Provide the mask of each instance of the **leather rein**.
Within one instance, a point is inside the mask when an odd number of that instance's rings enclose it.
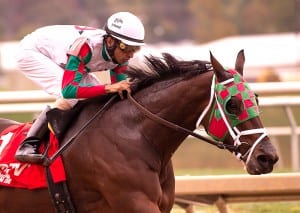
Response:
[[[201,135],[197,133],[185,128],[178,125],[162,118],[151,112],[135,100],[129,92],[127,95],[127,97],[131,103],[132,103],[146,116],[152,120],[167,127],[179,132],[181,132],[185,134],[190,135],[196,138],[204,141],[217,147],[221,149],[226,149],[232,152],[236,151],[236,147],[234,145],[230,145],[218,142],[207,137]]]

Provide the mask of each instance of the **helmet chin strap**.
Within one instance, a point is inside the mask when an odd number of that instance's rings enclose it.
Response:
[[[114,41],[113,45],[111,46],[113,47],[109,47],[107,44],[107,39],[109,35],[105,37],[104,40],[106,49],[109,55],[112,60],[113,63],[118,64],[117,60],[115,59],[114,52],[117,47],[117,43],[115,39],[110,36]]]

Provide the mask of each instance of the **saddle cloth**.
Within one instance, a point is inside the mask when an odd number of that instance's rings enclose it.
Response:
[[[15,153],[18,147],[22,142],[25,138],[28,131],[32,124],[33,123],[25,123],[23,124],[10,126],[0,133],[0,186],[21,188],[28,189],[47,188],[46,170],[44,166],[33,164],[26,163],[22,163],[14,159]],[[59,156],[50,166],[50,171],[51,171],[54,183],[57,183],[66,180],[66,176],[61,157]],[[50,156],[56,152],[59,145],[57,140],[55,136],[50,132],[49,143],[49,147],[48,156]]]

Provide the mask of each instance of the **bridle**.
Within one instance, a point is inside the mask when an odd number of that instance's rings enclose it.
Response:
[[[210,100],[208,104],[200,116],[196,124],[197,129],[200,125],[202,120],[208,112],[211,107],[214,99],[221,110],[220,110],[222,118],[224,121],[231,137],[235,143],[232,145],[222,143],[222,141],[217,141],[207,137],[201,135],[195,132],[178,125],[160,117],[150,111],[140,104],[134,99],[130,93],[127,94],[128,100],[132,103],[146,116],[152,120],[167,127],[179,132],[189,135],[213,145],[221,149],[226,149],[233,153],[239,160],[244,160],[246,164],[248,163],[256,146],[261,142],[263,138],[267,136],[266,129],[262,128],[247,130],[240,131],[237,127],[231,127],[226,117],[224,112],[220,106],[220,104],[215,93],[215,75],[213,76],[211,87],[211,93]],[[255,142],[251,145],[246,142],[241,142],[240,139],[241,136],[250,135],[253,134],[261,134],[261,136],[257,138]],[[240,146],[245,144],[249,147],[247,151],[243,154],[238,151]],[[220,83],[225,85],[233,81],[233,79],[229,79]]]
[[[200,116],[196,124],[196,128],[199,128],[201,122],[212,106],[213,100],[217,104],[219,111],[224,122],[226,126],[230,136],[231,136],[234,143],[235,150],[231,152],[240,160],[245,160],[246,164],[248,163],[256,146],[261,142],[263,138],[267,136],[267,133],[265,128],[261,128],[246,130],[241,131],[235,126],[236,127],[231,127],[229,120],[226,116],[217,97],[215,90],[216,81],[215,80],[215,75],[214,75],[212,80],[211,89],[211,93],[210,100],[208,104],[201,115]],[[246,142],[242,142],[240,139],[241,136],[249,135],[253,135],[251,134],[261,134],[252,145]],[[243,154],[238,151],[239,147],[244,144],[249,147],[247,151]],[[234,81],[234,78],[230,78],[222,82],[218,83],[222,85],[227,85]]]

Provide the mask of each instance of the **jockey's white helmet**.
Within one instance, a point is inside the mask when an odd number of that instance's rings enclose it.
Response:
[[[114,14],[109,17],[106,24],[105,29],[107,33],[108,34],[117,39],[122,41],[124,43],[131,46],[140,46],[144,45],[144,40],[145,32],[144,27],[140,19],[136,16],[129,12],[119,12]]]

